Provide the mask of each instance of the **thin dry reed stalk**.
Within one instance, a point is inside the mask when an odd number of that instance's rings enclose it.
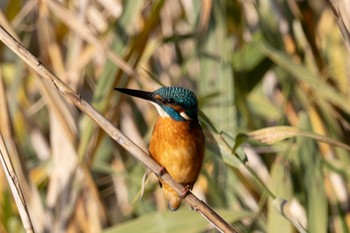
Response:
[[[0,156],[1,164],[3,168],[10,187],[15,201],[20,214],[21,219],[23,224],[23,226],[26,232],[29,233],[35,232],[32,223],[28,210],[26,201],[24,197],[23,192],[21,187],[13,165],[11,161],[11,158],[6,147],[6,146],[5,142],[0,132]]]

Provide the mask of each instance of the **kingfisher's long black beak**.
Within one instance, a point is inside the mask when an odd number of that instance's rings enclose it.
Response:
[[[154,96],[152,92],[148,92],[139,90],[128,89],[124,88],[114,88],[114,90],[118,91],[125,94],[136,97],[147,100],[154,102],[155,102],[155,100]]]

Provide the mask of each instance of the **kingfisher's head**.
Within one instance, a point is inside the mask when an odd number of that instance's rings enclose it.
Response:
[[[196,121],[198,120],[197,111],[198,106],[197,101],[195,94],[191,91],[185,88],[181,87],[162,87],[153,92],[148,92],[137,90],[128,89],[122,88],[113,88],[116,90],[123,93],[140,98],[150,101],[151,103],[155,105],[161,117],[170,117],[175,120],[180,121],[184,121],[189,120]]]

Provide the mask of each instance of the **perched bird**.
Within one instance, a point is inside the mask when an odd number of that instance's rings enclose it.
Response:
[[[117,91],[150,101],[158,110],[159,116],[154,127],[149,147],[150,154],[171,176],[175,181],[186,187],[182,195],[178,195],[170,186],[160,180],[160,185],[162,189],[170,210],[175,211],[179,208],[182,199],[193,186],[199,175],[203,161],[204,155],[204,135],[201,127],[198,121],[198,108],[197,99],[194,93],[187,89],[180,87],[162,87],[153,92],[147,92],[138,90],[134,90],[122,88],[115,88]]]

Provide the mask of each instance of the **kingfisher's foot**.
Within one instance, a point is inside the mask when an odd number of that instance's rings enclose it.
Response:
[[[157,174],[159,178],[160,176],[161,178],[162,174],[163,176],[166,170],[164,166],[161,166],[161,168],[158,173],[159,174]]]
[[[180,198],[182,198],[186,197],[189,192],[190,192],[191,188],[191,186],[190,185],[186,185],[182,193],[180,194],[179,195]]]

